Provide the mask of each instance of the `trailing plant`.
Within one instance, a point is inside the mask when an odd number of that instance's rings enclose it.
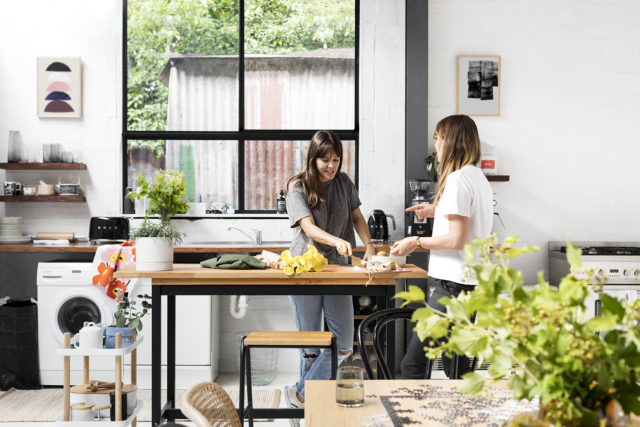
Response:
[[[136,301],[130,301],[126,292],[124,296],[120,294],[118,295],[121,299],[114,314],[116,321],[116,327],[121,328],[126,327],[128,324],[129,329],[136,329],[140,332],[143,328],[142,319],[152,308],[152,304],[146,300],[151,300],[151,296],[146,294],[142,295],[138,295],[138,297],[143,299],[139,307],[136,307],[137,303]]]
[[[567,258],[572,271],[560,281],[558,290],[551,288],[540,271],[537,284],[531,290],[525,289],[523,274],[508,265],[510,260],[524,253],[539,251],[537,247],[513,247],[519,238],[509,235],[498,248],[496,234],[486,239],[476,239],[465,246],[465,256],[479,283],[471,293],[462,292],[457,298],[443,298],[439,301],[446,306],[446,312],[438,312],[428,307],[416,309],[412,319],[418,322],[415,329],[421,341],[430,338],[425,349],[427,357],[432,359],[442,353],[449,355],[454,353],[480,357],[481,362],[491,362],[488,379],[476,372],[466,373],[457,390],[470,394],[480,393],[486,381],[497,380],[508,376],[508,387],[513,390],[515,399],[531,399],[538,394],[541,402],[540,415],[549,423],[559,426],[597,426],[606,409],[619,404],[625,414],[640,414],[640,351],[639,300],[632,303],[601,294],[601,316],[585,321],[585,299],[590,284],[599,292],[606,283],[606,277],[596,273],[594,267],[584,268],[580,262],[581,249],[567,242]],[[410,286],[409,291],[396,294],[406,303],[419,302],[426,305],[425,294],[417,286]],[[478,316],[475,324],[469,320],[474,311]],[[446,343],[442,340],[450,331],[450,336]]]
[[[426,167],[427,171],[430,172],[434,171],[437,175],[438,172],[439,164],[437,157],[437,153],[438,152],[434,151],[426,158],[425,157]]]
[[[173,171],[164,171],[160,170],[155,173],[153,182],[149,183],[145,175],[140,172],[135,176],[140,190],[131,192],[126,195],[133,201],[136,197],[139,201],[146,196],[149,201],[149,207],[145,213],[145,217],[141,226],[134,231],[132,238],[136,240],[141,238],[150,237],[162,238],[174,245],[179,245],[187,234],[179,232],[171,227],[171,217],[175,216],[178,212],[187,213],[189,209],[185,195],[184,173]],[[148,215],[160,215],[160,224],[153,223],[149,220]]]

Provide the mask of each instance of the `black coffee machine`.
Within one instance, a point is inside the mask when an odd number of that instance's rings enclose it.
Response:
[[[396,230],[395,218],[389,214],[385,214],[382,210],[376,209],[369,214],[368,224],[369,230],[371,237],[374,242],[383,242],[389,240],[389,231],[387,219],[388,217],[392,219],[393,230]]]

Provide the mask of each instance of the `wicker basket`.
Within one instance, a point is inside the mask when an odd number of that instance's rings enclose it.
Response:
[[[277,372],[277,366],[279,354],[279,348],[251,348],[250,352],[251,356],[251,375],[252,385],[261,386],[271,384],[275,379]],[[238,368],[240,365],[240,351],[243,338],[253,331],[244,331],[236,333],[237,351],[237,358]]]

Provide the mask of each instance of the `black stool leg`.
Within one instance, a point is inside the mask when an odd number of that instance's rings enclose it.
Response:
[[[244,414],[245,410],[244,403],[245,376],[245,348],[244,339],[247,337],[243,337],[240,348],[240,373],[239,396],[239,401],[238,414],[242,425],[244,425]]]
[[[247,411],[249,423],[249,427],[253,427],[253,408],[252,389],[251,370],[250,347],[246,347],[246,358],[247,380],[247,405],[248,411]]]
[[[336,336],[332,337],[331,346],[331,375],[330,379],[332,380],[336,380],[337,376],[338,360],[338,353],[337,342],[335,337]]]
[[[432,359],[427,358],[427,363],[425,373],[425,378],[423,379],[427,379],[430,380],[432,375],[432,367],[433,369],[434,360]]]

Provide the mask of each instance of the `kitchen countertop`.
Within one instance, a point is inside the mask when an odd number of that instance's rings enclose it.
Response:
[[[280,252],[289,249],[289,242],[272,242],[266,241],[260,247],[251,242],[226,242],[186,243],[173,249],[175,253],[230,253],[261,252],[265,250],[273,252]],[[36,245],[32,243],[18,244],[0,244],[0,252],[42,252],[65,253],[95,253],[100,245],[93,245],[88,242],[72,242],[68,245],[59,246],[53,245]],[[390,251],[390,244],[375,244],[376,251]],[[365,252],[365,247],[359,246],[354,249],[354,252]],[[429,252],[429,249],[418,249],[414,252]]]

